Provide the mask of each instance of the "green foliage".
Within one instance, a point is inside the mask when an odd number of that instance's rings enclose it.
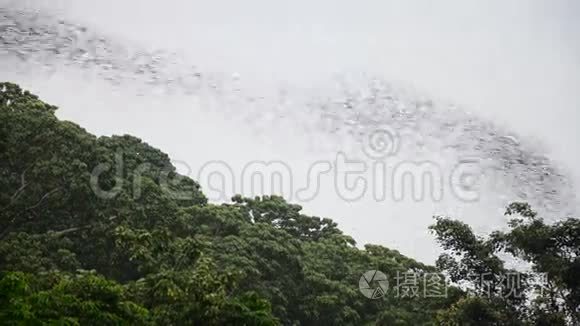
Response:
[[[54,114],[57,109],[14,84],[0,82],[0,285],[0,322],[9,325],[298,325],[549,325],[564,325],[566,321],[577,321],[579,296],[578,281],[579,221],[571,218],[548,226],[526,204],[512,204],[507,213],[522,216],[513,221],[509,233],[496,232],[487,238],[477,237],[466,224],[440,217],[431,228],[447,253],[438,259],[437,266],[427,266],[383,246],[365,245],[362,249],[330,219],[308,216],[302,213],[302,208],[276,196],[249,198],[235,196],[229,204],[209,204],[198,183],[177,173],[166,154],[131,136],[95,137],[73,123],[58,120]],[[450,286],[446,297],[400,298],[390,291],[380,300],[368,300],[358,290],[360,275],[369,270],[381,270],[393,281],[400,273],[413,273],[419,276],[444,272],[457,284],[467,280],[471,273],[499,274],[508,272],[498,252],[506,252],[533,264],[534,270],[551,274],[548,294],[532,298],[504,298],[505,290],[502,286],[492,289],[490,298],[485,298],[483,284],[473,284],[473,291]],[[526,283],[527,290],[535,285]]]
[[[71,325],[91,325],[148,324],[148,310],[126,299],[125,288],[114,282],[92,273],[82,273],[75,275],[70,275],[55,273],[46,275],[34,275],[17,272],[4,273],[0,279],[0,319],[4,325],[37,325],[48,324]]]
[[[580,323],[580,304],[579,297],[580,289],[578,279],[580,275],[580,220],[568,218],[550,225],[545,223],[527,203],[514,202],[508,206],[505,215],[511,217],[508,232],[494,232],[485,238],[474,235],[470,227],[463,223],[445,218],[437,218],[435,224],[430,227],[447,253],[441,255],[436,265],[448,273],[453,281],[470,283],[471,289],[467,292],[476,296],[461,299],[446,311],[440,313],[439,318],[442,323],[448,325],[563,325]],[[510,270],[505,268],[499,254],[508,254],[522,262],[530,264],[532,268],[529,272]],[[518,275],[518,283],[509,285],[506,275]],[[545,275],[543,282],[534,282],[534,275]],[[469,275],[487,275],[474,281]],[[512,290],[517,286],[517,294]]]

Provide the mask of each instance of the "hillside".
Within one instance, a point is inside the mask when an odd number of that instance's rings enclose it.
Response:
[[[442,255],[435,266],[428,266],[382,246],[366,245],[362,249],[330,219],[302,214],[301,207],[276,196],[249,198],[235,196],[229,203],[218,205],[209,203],[196,181],[178,174],[168,155],[133,136],[96,137],[72,122],[60,121],[55,115],[56,108],[14,84],[0,82],[0,320],[6,325],[144,325],[149,324],[190,325],[553,325],[578,322],[580,259],[580,221],[569,219],[548,226],[524,203],[514,203],[508,209],[508,215],[519,215],[509,233],[495,233],[490,237],[477,237],[466,224],[444,218],[436,218],[432,231],[449,255]],[[511,296],[501,276],[512,273],[496,255],[500,250],[534,264],[536,272],[549,273],[548,292],[539,296],[530,296],[534,286],[523,273],[522,297]],[[381,271],[389,283],[371,282],[370,289],[385,289],[369,299],[365,294],[362,276],[368,271]],[[488,288],[468,277],[472,274],[489,275],[500,285]],[[474,289],[461,288],[443,283],[443,274],[455,284],[471,280]],[[415,283],[406,283],[411,275]]]

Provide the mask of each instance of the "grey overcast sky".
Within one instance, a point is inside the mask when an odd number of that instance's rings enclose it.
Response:
[[[0,0],[0,6],[26,6],[55,14],[83,24],[118,41],[129,40],[154,48],[174,50],[184,54],[204,71],[238,75],[257,89],[276,89],[282,85],[298,85],[305,88],[330,81],[333,74],[365,72],[413,86],[434,97],[458,103],[478,115],[545,143],[553,158],[572,168],[577,177],[580,163],[577,144],[580,135],[580,0],[427,1],[263,0],[224,1],[174,0],[84,0],[18,1]],[[216,158],[242,162],[255,158],[273,159],[289,157],[300,160],[305,153],[301,148],[310,141],[304,135],[292,136],[292,131],[271,137],[286,138],[283,149],[243,150],[260,144],[244,127],[221,119],[218,115],[201,117],[177,99],[149,100],[121,93],[112,94],[108,86],[95,80],[81,90],[74,73],[62,72],[48,81],[39,76],[24,76],[5,71],[0,74],[15,79],[61,107],[61,117],[75,121],[97,134],[132,133],[170,153],[175,158],[193,164]],[[366,202],[347,204],[323,198],[305,206],[307,211],[335,218],[362,242],[374,242],[388,245],[420,259],[431,260],[437,251],[425,231],[433,208],[429,205],[402,204],[397,207]],[[497,209],[477,206],[467,212],[479,211],[481,218]],[[419,218],[400,217],[409,213],[426,216]],[[168,112],[167,105],[179,108]],[[66,91],[75,86],[75,93]]]
[[[134,0],[113,1],[57,0],[45,1],[33,0],[21,2],[55,11],[59,11],[110,34],[142,41],[152,46],[186,51],[191,54],[192,61],[208,70],[241,73],[246,79],[257,78],[267,82],[290,81],[307,84],[316,79],[324,80],[330,72],[365,71],[383,74],[390,79],[407,81],[433,94],[461,103],[482,114],[492,114],[511,122],[525,114],[525,131],[536,133],[551,126],[571,139],[579,139],[575,126],[580,108],[580,2],[572,0],[541,1],[537,0],[479,1],[326,1],[273,1],[258,0],[230,1],[168,0],[164,1]],[[552,135],[564,148],[567,152],[571,143]]]

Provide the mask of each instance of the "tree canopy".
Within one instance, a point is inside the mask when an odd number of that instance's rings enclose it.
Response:
[[[228,204],[210,204],[196,181],[177,173],[167,154],[132,136],[96,137],[74,123],[59,120],[55,115],[56,108],[13,83],[0,83],[0,322],[7,325],[411,325],[562,325],[579,323],[580,287],[580,221],[570,218],[548,225],[526,203],[513,203],[505,213],[513,217],[509,231],[493,233],[485,237],[474,234],[469,225],[444,217],[437,217],[431,229],[445,251],[434,266],[425,265],[388,248],[376,245],[359,246],[330,219],[304,215],[301,207],[275,195],[250,198],[235,196]],[[360,291],[361,275],[368,271],[380,271],[390,279],[390,289],[375,299],[366,298]],[[410,292],[395,291],[394,281],[411,275],[421,280],[433,276],[435,289],[445,288],[445,295],[426,296],[426,282],[411,283]],[[531,264],[531,270],[523,272],[507,269],[502,253]],[[505,275],[518,274],[520,294],[514,294]],[[540,284],[533,281],[532,276],[540,273],[547,274],[547,282]]]

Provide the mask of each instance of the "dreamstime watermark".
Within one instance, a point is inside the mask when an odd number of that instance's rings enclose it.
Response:
[[[186,176],[202,184],[205,195],[212,201],[228,201],[235,193],[250,197],[274,194],[280,195],[291,201],[306,202],[312,201],[323,192],[332,191],[340,200],[354,202],[370,196],[373,200],[398,202],[411,200],[416,202],[425,201],[440,202],[447,193],[463,202],[474,202],[480,199],[480,180],[483,173],[479,158],[465,158],[458,160],[452,168],[443,169],[440,163],[427,160],[397,160],[397,154],[400,150],[400,140],[398,134],[387,127],[382,127],[365,135],[362,140],[363,159],[350,157],[346,152],[338,152],[331,160],[320,160],[310,163],[300,176],[290,164],[281,160],[256,160],[247,162],[238,172],[226,161],[208,161],[195,172],[185,161],[172,162],[186,173],[178,174],[173,166],[163,167],[157,176],[157,181],[164,190],[176,199],[188,200],[194,196],[197,189],[178,187]],[[98,164],[91,173],[91,187],[98,197],[108,199],[115,197],[130,181],[134,200],[141,196],[144,180],[154,168],[150,163],[143,163],[127,172],[125,168],[125,153],[117,152],[113,162]],[[114,180],[114,184],[100,182],[105,174]],[[299,179],[304,180],[302,184],[297,183]]]

